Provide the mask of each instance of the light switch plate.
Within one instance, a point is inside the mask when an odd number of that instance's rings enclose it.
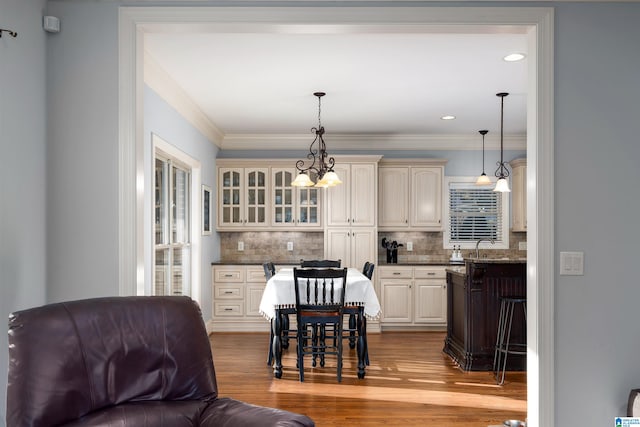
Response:
[[[525,241],[521,242],[519,242],[519,247],[517,248],[521,251],[526,251],[527,249],[527,242]]]
[[[238,251],[244,251],[244,242],[242,241],[238,241]]]
[[[406,247],[407,245],[407,251],[413,251],[413,243],[410,241],[408,241]]]
[[[293,251],[293,242],[287,242],[287,250],[289,251]]]
[[[584,252],[560,252],[560,275],[584,275]]]

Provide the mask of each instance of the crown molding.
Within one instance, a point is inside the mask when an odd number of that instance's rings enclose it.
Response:
[[[332,151],[341,150],[358,150],[362,151],[377,150],[431,151],[452,150],[478,150],[482,147],[476,135],[428,135],[424,134],[402,135],[377,135],[325,134],[327,144]],[[226,134],[220,146],[222,150],[283,150],[298,149],[310,145],[313,140],[311,135],[273,134],[268,135],[254,134]],[[517,135],[515,136],[506,136],[504,140],[504,150],[526,150],[526,135]],[[498,137],[487,137],[485,141],[485,150],[500,150],[500,142]]]
[[[219,147],[224,137],[224,133],[219,130],[208,118],[191,98],[175,82],[165,70],[145,51],[144,54],[144,82],[180,114],[186,120],[202,133],[210,142]]]

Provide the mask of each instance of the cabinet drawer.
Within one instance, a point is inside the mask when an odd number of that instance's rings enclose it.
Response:
[[[243,316],[244,314],[243,305],[244,307],[244,302],[240,300],[235,301],[231,301],[217,302],[214,305],[214,316],[218,316],[222,317],[227,316]]]
[[[419,279],[446,279],[446,274],[445,267],[435,267],[423,268],[415,268],[414,274],[414,278]]]
[[[380,274],[380,278],[391,278],[389,279],[398,278],[412,278],[412,272],[413,272],[412,268],[390,268],[386,267],[384,268],[380,268],[379,272]]]
[[[214,279],[215,282],[244,282],[244,268],[240,267],[225,267],[223,268],[215,268]]]
[[[243,293],[244,287],[241,285],[214,285],[214,299],[236,299],[244,297],[244,291]]]
[[[247,267],[246,270],[246,282],[266,283],[266,280],[264,270],[261,266],[260,268],[254,267]]]

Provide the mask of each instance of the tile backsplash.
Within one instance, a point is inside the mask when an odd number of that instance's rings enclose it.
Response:
[[[220,232],[221,252],[221,262],[239,262],[262,263],[268,260],[276,262],[297,262],[301,259],[320,259],[324,257],[324,241],[323,232],[313,232],[278,231],[274,232]],[[386,250],[381,245],[382,238],[404,244],[398,250],[398,263],[425,262],[445,262],[450,258],[452,250],[443,249],[443,232],[378,232],[377,252],[378,256],[377,264],[386,264]],[[491,258],[500,258],[504,257],[517,258],[526,256],[526,250],[519,250],[519,243],[526,241],[526,233],[510,233],[510,250],[481,249],[481,255]],[[462,250],[464,257],[472,256],[475,250]],[[406,246],[407,242],[413,242],[413,251],[409,252]],[[244,251],[238,251],[238,242],[243,242]],[[293,242],[293,250],[289,251],[286,246],[288,242]]]
[[[424,262],[431,261],[446,261],[450,258],[453,251],[450,249],[443,249],[443,232],[378,232],[378,264],[386,264],[386,250],[382,245],[382,239],[385,238],[389,241],[396,241],[404,246],[398,248],[398,263]],[[526,257],[526,251],[519,250],[519,243],[526,241],[526,233],[510,233],[509,239],[510,241],[510,249],[481,249],[481,256],[485,256],[488,258],[500,258],[504,257],[515,258]],[[475,256],[475,250],[469,249],[462,249],[463,257]],[[413,251],[407,251],[407,242],[412,242],[413,246]]]
[[[322,259],[324,254],[324,238],[323,232],[277,232],[220,232],[221,256],[221,262],[255,262],[260,264],[266,261],[283,262],[297,262],[304,258],[309,259]],[[241,240],[245,246],[243,251],[238,251],[238,244]],[[288,242],[293,242],[293,250],[289,251],[287,247]]]

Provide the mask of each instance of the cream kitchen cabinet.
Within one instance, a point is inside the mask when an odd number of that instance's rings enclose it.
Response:
[[[342,156],[336,159],[336,165],[334,169],[343,183],[336,186],[325,189],[325,219],[324,236],[325,258],[330,259],[342,259],[342,266],[362,269],[365,262],[375,262],[377,258],[377,166],[380,156]]]
[[[343,183],[326,189],[328,207],[326,221],[328,227],[376,227],[376,213],[377,187],[376,183],[377,171],[377,163],[371,162],[367,163],[339,163],[333,168]]]
[[[381,163],[379,169],[379,226],[380,231],[406,230],[435,231],[442,231],[442,199],[444,168],[447,160],[431,159],[426,160],[414,159],[408,160],[392,160]]]
[[[269,210],[268,198],[269,178],[269,168],[253,167],[239,168],[231,167],[221,167],[218,171],[218,216],[217,221],[218,229],[233,229],[241,227],[263,227],[269,224],[268,214]]]
[[[295,187],[291,186],[291,182],[295,179],[298,171],[294,168],[279,168],[271,167],[271,204],[272,210],[271,219],[271,226],[279,228],[312,229],[317,229],[322,226],[321,219],[321,207],[320,202],[321,192],[322,188],[308,187]]]
[[[353,227],[351,228],[330,228],[325,231],[325,258],[334,260],[341,259],[343,267],[351,267],[361,269],[367,261],[376,263],[377,255],[377,233],[374,229],[362,227]]]
[[[527,232],[527,205],[526,176],[527,164],[526,159],[516,159],[510,162],[510,165],[512,169],[512,189],[511,193],[512,197],[512,231],[517,232]]]
[[[382,309],[381,327],[404,329],[420,328],[440,328],[446,326],[446,275],[444,266],[427,266],[423,267],[403,266],[393,266],[383,265],[378,268],[379,285]]]
[[[404,229],[409,227],[409,167],[384,167],[380,166],[378,175],[379,184],[379,228],[386,227],[396,229]]]
[[[249,266],[239,265],[217,265],[212,267],[213,304],[211,330],[216,331],[269,331],[270,323],[262,317],[259,311],[259,306],[266,281],[262,265]]]

